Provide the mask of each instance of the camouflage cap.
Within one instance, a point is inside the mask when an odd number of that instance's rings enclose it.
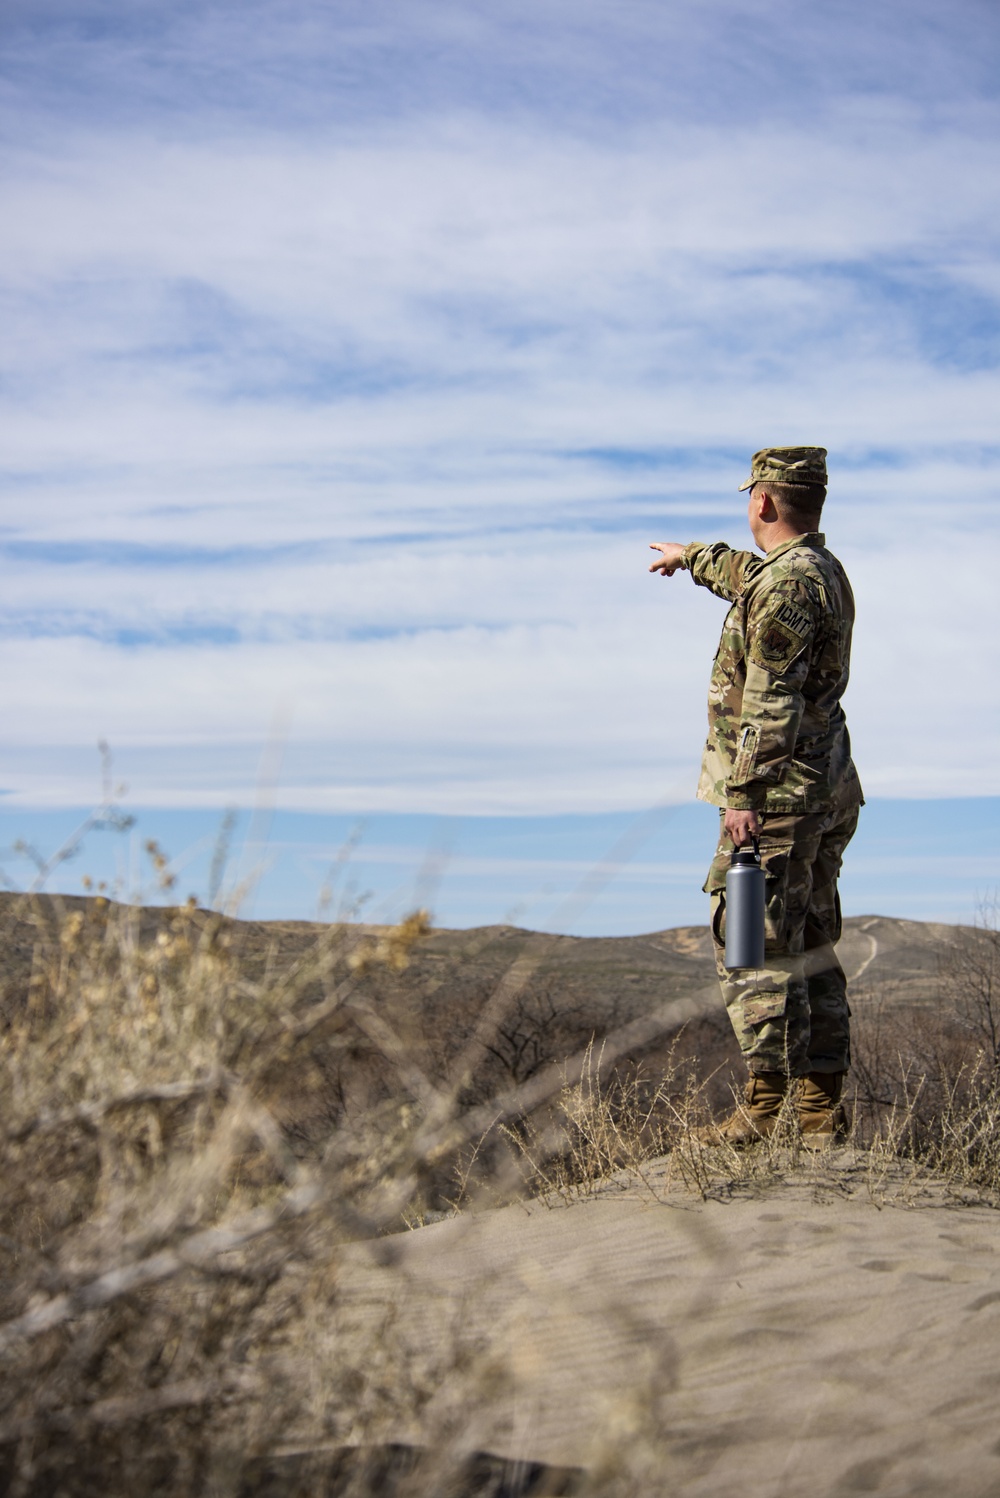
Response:
[[[739,486],[740,492],[749,489],[755,482],[770,482],[794,485],[827,485],[826,452],[824,447],[777,447],[761,450],[753,455],[750,479]]]

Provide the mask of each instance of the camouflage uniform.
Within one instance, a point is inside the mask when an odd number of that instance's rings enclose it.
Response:
[[[709,695],[709,731],[697,796],[724,809],[758,810],[762,825],[760,848],[766,879],[766,968],[758,971],[724,969],[725,880],[733,845],[723,830],[704,890],[710,894],[712,930],[724,999],[751,1073],[843,1073],[849,1066],[849,1012],[844,974],[833,949],[842,931],[836,879],[863,800],[840,700],[848,682],[854,600],[846,574],[817,531],[785,542],[762,557],[720,543],[687,545],[683,562],[697,583],[731,602],[715,659]],[[754,478],[776,477],[765,469],[769,453],[820,453],[825,484],[825,452],[821,449],[784,449],[754,455]]]
[[[751,1071],[803,1076],[815,1072],[838,1074],[850,1066],[849,1014],[845,975],[833,949],[842,932],[837,880],[844,850],[855,830],[860,806],[855,805],[802,816],[765,813],[762,818],[761,859],[765,874],[765,967],[758,971],[724,968],[725,882],[734,844],[722,830],[705,888],[710,895],[713,940],[722,993],[742,1051]]]

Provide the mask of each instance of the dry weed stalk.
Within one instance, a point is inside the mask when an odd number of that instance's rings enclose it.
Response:
[[[573,1200],[603,1189],[611,1178],[643,1180],[646,1162],[664,1155],[673,1147],[685,1126],[686,1104],[692,1104],[695,1092],[689,1073],[680,1076],[671,1058],[661,1079],[654,1082],[640,1068],[614,1072],[606,1082],[606,1043],[596,1047],[592,1040],[580,1058],[574,1080],[563,1070],[563,1085],[549,1108],[502,1128],[505,1136],[521,1159],[526,1186],[533,1194]]]
[[[505,1136],[520,1156],[525,1184],[532,1194],[572,1201],[604,1191],[615,1184],[633,1191],[638,1183],[652,1199],[676,1186],[705,1198],[730,1194],[735,1188],[766,1187],[815,1160],[813,1153],[803,1150],[791,1094],[772,1134],[749,1149],[724,1144],[707,1146],[698,1136],[710,1116],[705,1094],[715,1074],[700,1075],[690,1059],[677,1060],[679,1033],[657,1077],[648,1077],[641,1065],[608,1075],[604,1047],[589,1047],[571,1082],[568,1078],[551,1106],[504,1128]],[[648,1168],[653,1161],[660,1162],[655,1182]],[[741,1098],[734,1087],[731,1105],[737,1106]]]

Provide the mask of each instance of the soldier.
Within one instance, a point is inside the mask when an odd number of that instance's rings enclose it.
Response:
[[[845,570],[827,548],[818,526],[827,488],[826,449],[815,447],[769,448],[754,454],[749,480],[748,526],[763,557],[717,543],[653,543],[660,556],[648,570],[670,577],[679,569],[730,603],[713,669],[709,694],[709,730],[697,795],[720,808],[720,839],[704,889],[710,896],[712,933],[723,996],[750,1073],[743,1107],[706,1134],[714,1142],[749,1143],[771,1132],[794,1079],[794,1103],[804,1141],[819,1146],[839,1137],[845,1124],[839,1102],[850,1059],[846,977],[833,949],[842,932],[837,877],[863,801],[841,702],[848,680],[854,601]],[[766,880],[765,969],[758,971],[724,968],[725,878],[733,848],[758,837]]]

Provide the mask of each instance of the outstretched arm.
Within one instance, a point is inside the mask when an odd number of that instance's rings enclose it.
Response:
[[[694,583],[707,588],[718,596],[732,602],[763,563],[754,553],[733,549],[723,542],[709,543],[694,542],[686,544],[669,543],[651,543],[650,549],[660,552],[660,557],[648,567],[650,572],[670,577],[679,569],[690,570]]]

